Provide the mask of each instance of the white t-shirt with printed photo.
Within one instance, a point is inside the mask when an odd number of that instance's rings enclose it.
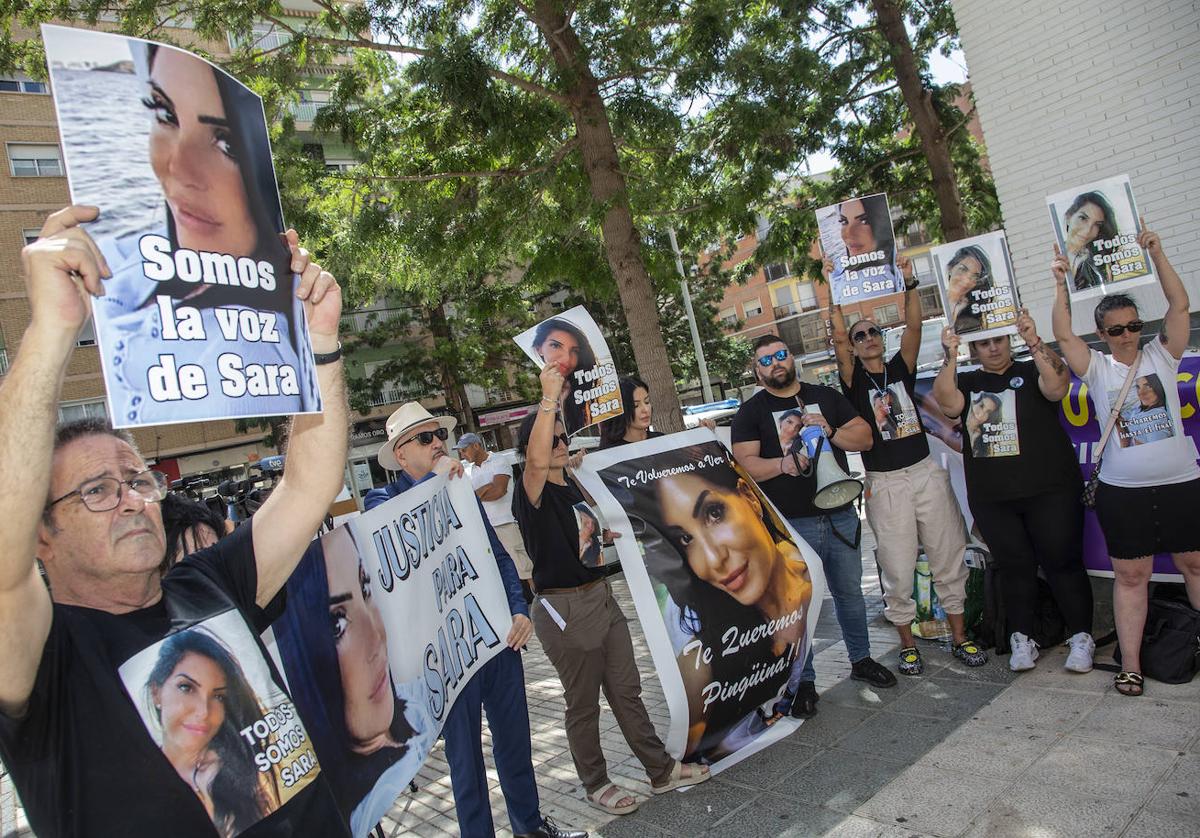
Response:
[[[1200,478],[1196,446],[1183,429],[1176,374],[1181,361],[1174,358],[1159,339],[1154,338],[1143,347],[1139,369],[1127,393],[1104,453],[1100,479],[1112,486],[1141,487],[1178,483]],[[1091,360],[1083,381],[1088,387],[1102,431],[1106,425],[1113,400],[1117,397],[1130,368],[1107,354],[1091,349]]]

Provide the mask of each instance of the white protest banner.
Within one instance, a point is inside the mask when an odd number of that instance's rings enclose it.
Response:
[[[506,595],[469,479],[438,476],[425,481],[315,541],[287,583],[288,611],[272,625],[275,640],[296,706],[310,732],[325,773],[356,838],[366,835],[392,806],[427,757],[454,702],[470,678],[503,649],[512,622]]]
[[[1153,265],[1136,240],[1142,228],[1129,177],[1122,174],[1055,193],[1046,198],[1058,248],[1067,258],[1070,265],[1067,286],[1072,300],[1089,298],[1122,291],[1128,287],[1156,281]]]
[[[983,340],[996,336],[1016,333],[1018,303],[1012,266],[1004,232],[998,231],[933,247],[931,251],[947,321],[958,336],[966,340]]]
[[[104,282],[104,296],[93,302],[93,314],[112,420],[117,427],[313,412],[322,409],[304,310],[294,291],[298,278],[290,270],[290,253],[279,237],[284,228],[262,103],[258,96],[219,68],[182,49],[121,35],[46,25],[42,29],[73,203],[99,206],[100,218],[86,226],[114,274]]]
[[[816,210],[822,252],[833,262],[833,271],[830,277],[832,303],[840,305],[887,295],[904,291],[904,282],[896,262],[895,237],[886,194],[881,193],[862,197],[856,197]]]
[[[826,585],[820,558],[793,530],[710,429],[698,429],[590,453],[577,475],[610,526],[622,536],[614,540],[668,703],[671,718],[665,746],[676,758],[713,764],[715,770],[722,770],[794,729],[795,722],[775,707],[794,666],[801,666],[808,652]]]
[[[617,372],[608,345],[595,321],[583,306],[578,306],[549,318],[513,339],[540,370],[547,363],[557,364],[566,380],[561,405],[563,423],[568,434],[574,434],[587,427],[620,415],[624,412]]]

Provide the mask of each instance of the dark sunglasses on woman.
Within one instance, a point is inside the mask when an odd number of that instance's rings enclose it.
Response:
[[[1108,327],[1104,330],[1110,337],[1117,337],[1122,335],[1127,330],[1132,334],[1140,333],[1143,329],[1145,324],[1140,320],[1134,320],[1126,324],[1119,324]]]
[[[448,439],[448,433],[447,429],[439,427],[438,429],[430,431],[423,431],[416,434],[405,441],[405,445],[415,440],[422,446],[426,446],[431,445],[435,437],[439,440],[444,441]]]
[[[552,448],[557,446],[558,443],[561,442],[563,446],[569,448],[569,439],[568,435],[564,433],[555,435],[553,439],[554,441],[554,445],[552,445]]]
[[[857,343],[863,342],[870,337],[881,337],[883,333],[877,328],[873,326],[856,332],[853,336],[853,341]]]
[[[787,359],[791,352],[786,348],[758,358],[757,361],[761,367],[769,367],[776,362],[781,362]]]

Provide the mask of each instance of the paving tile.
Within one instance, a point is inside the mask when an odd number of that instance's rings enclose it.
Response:
[[[889,712],[885,710],[875,714],[837,742],[837,748],[873,756],[881,756],[907,762],[914,762],[947,737],[959,726],[956,722],[935,718],[925,718]]]
[[[637,820],[680,835],[690,836],[699,834],[718,820],[743,805],[747,802],[747,790],[741,786],[724,783],[719,776],[685,793],[675,792],[657,796],[643,803],[635,814]]]
[[[776,745],[767,748],[751,757],[721,772],[718,776],[725,782],[738,784],[754,790],[767,790],[777,785],[789,782],[792,778],[797,776],[812,759],[821,753],[821,749],[813,745]]]
[[[870,819],[855,815],[850,815],[837,826],[825,833],[823,838],[920,838],[920,834],[894,824],[883,824]]]
[[[817,806],[797,805],[796,801],[768,794],[757,797],[738,810],[715,823],[708,833],[714,836],[737,836],[741,838],[805,838],[816,835],[826,835],[839,828],[849,816],[843,813]]]
[[[818,692],[822,703],[834,703],[871,710],[877,710],[893,704],[902,697],[912,692],[920,684],[920,679],[898,676],[899,680],[895,687],[887,688],[877,688],[865,682],[850,680],[848,676],[834,686]]]
[[[1119,835],[1131,821],[1139,807],[1138,803],[1115,798],[1086,795],[1021,779],[1005,789],[999,798],[980,816],[976,818],[971,828],[966,834],[967,838],[1030,838],[1034,836],[1052,836],[1056,838],[1101,838]]]
[[[818,701],[818,713],[814,718],[805,720],[798,730],[782,741],[783,744],[799,744],[828,746],[849,735],[865,720],[875,715],[874,711],[827,702]]]
[[[948,771],[923,765],[913,765],[857,809],[855,813],[883,822],[894,823],[921,833],[937,836],[956,836],[969,826],[972,820],[986,809],[1000,790],[998,786],[985,783],[964,783],[961,773]]]
[[[1005,688],[994,684],[955,680],[938,677],[924,679],[889,705],[888,709],[893,712],[958,721],[967,720]]]
[[[1148,694],[1138,698],[1130,698],[1111,692],[1106,694],[1080,722],[1075,732],[1080,736],[1183,750],[1195,735],[1200,722],[1200,708],[1189,702],[1174,702],[1154,698]]]
[[[1137,815],[1127,830],[1122,834],[1121,838],[1196,838],[1198,828],[1196,819],[1146,810]]]
[[[1073,730],[1083,717],[1099,704],[1101,697],[1097,695],[1075,694],[1065,697],[1061,693],[1033,688],[1008,689],[974,715],[975,720],[1021,732],[1032,731],[1063,733]]]
[[[918,764],[925,764],[933,767],[991,779],[1012,780],[1043,755],[1059,738],[1058,734],[1035,731],[1018,732],[976,721],[972,721],[956,730],[921,758]]]
[[[1168,812],[1191,817],[1194,824],[1200,824],[1200,755],[1188,754],[1179,757],[1173,766],[1167,771],[1161,784],[1147,804],[1146,808],[1159,812]],[[1200,826],[1195,830],[1200,833]]]
[[[595,834],[603,838],[673,838],[673,834],[631,816],[617,818],[599,827]]]
[[[1159,780],[1173,764],[1178,752],[1117,742],[1094,740],[1068,735],[1052,747],[1022,775],[1022,780],[1069,789],[1084,794],[1115,797],[1140,802],[1147,798]]]
[[[816,754],[802,769],[770,789],[773,794],[847,813],[853,812],[880,789],[903,772],[908,765],[902,761],[833,749]]]

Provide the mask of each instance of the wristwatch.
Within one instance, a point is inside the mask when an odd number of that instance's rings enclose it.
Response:
[[[918,287],[919,281],[915,279],[910,279],[905,278],[904,287],[906,291],[910,291]]]

